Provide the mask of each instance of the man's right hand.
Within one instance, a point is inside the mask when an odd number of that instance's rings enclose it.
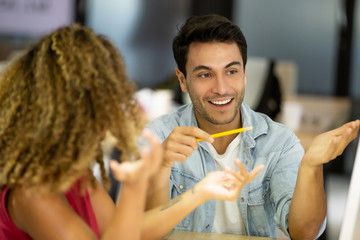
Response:
[[[164,158],[163,167],[170,167],[176,162],[184,162],[192,153],[192,152],[198,148],[198,143],[196,139],[200,138],[211,143],[215,140],[208,133],[196,127],[176,127],[168,137],[162,144],[164,148]]]

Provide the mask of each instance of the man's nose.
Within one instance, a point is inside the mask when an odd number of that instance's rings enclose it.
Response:
[[[224,77],[222,76],[217,76],[214,80],[214,85],[212,91],[217,94],[221,95],[226,93],[226,82]]]

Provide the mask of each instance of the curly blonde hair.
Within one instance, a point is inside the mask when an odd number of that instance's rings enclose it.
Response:
[[[91,168],[96,161],[100,164],[103,182],[108,184],[108,179],[105,171],[100,144],[105,131],[109,131],[117,140],[117,146],[122,152],[122,158],[131,156],[135,158],[139,156],[136,145],[136,139],[144,124],[137,102],[134,96],[136,86],[127,78],[124,63],[120,54],[114,45],[104,37],[95,34],[91,29],[76,24],[71,26],[62,28],[45,37],[22,57],[12,63],[0,76],[0,188],[6,187],[10,189],[15,187],[34,186],[50,191],[67,191],[76,180],[84,177],[94,184]]]

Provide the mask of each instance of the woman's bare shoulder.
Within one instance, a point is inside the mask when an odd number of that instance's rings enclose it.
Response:
[[[28,233],[33,239],[86,239],[90,239],[95,236],[92,231],[88,226],[76,213],[71,207],[63,193],[42,192],[32,188],[25,188],[20,188],[11,190],[8,197],[8,203],[7,203],[9,215],[17,227],[24,232]]]
[[[31,216],[36,213],[41,214],[37,211],[48,206],[52,206],[54,201],[58,204],[61,203],[66,203],[66,199],[62,194],[52,193],[42,193],[32,188],[20,187],[22,188],[15,188],[8,191],[7,202],[7,208],[9,215],[15,224],[19,229],[24,231],[26,222],[31,220]]]

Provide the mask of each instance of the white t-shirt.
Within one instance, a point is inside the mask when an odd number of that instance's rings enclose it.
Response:
[[[244,235],[246,234],[246,231],[243,220],[241,216],[239,207],[236,201],[228,201],[216,200],[216,209],[213,227],[212,230],[213,233],[220,233]],[[238,156],[240,145],[241,135],[239,134],[229,145],[224,154],[218,154],[215,148],[209,143],[207,143],[211,154],[215,160],[217,170],[223,171],[225,166],[229,167],[238,171],[238,168],[233,160]]]

